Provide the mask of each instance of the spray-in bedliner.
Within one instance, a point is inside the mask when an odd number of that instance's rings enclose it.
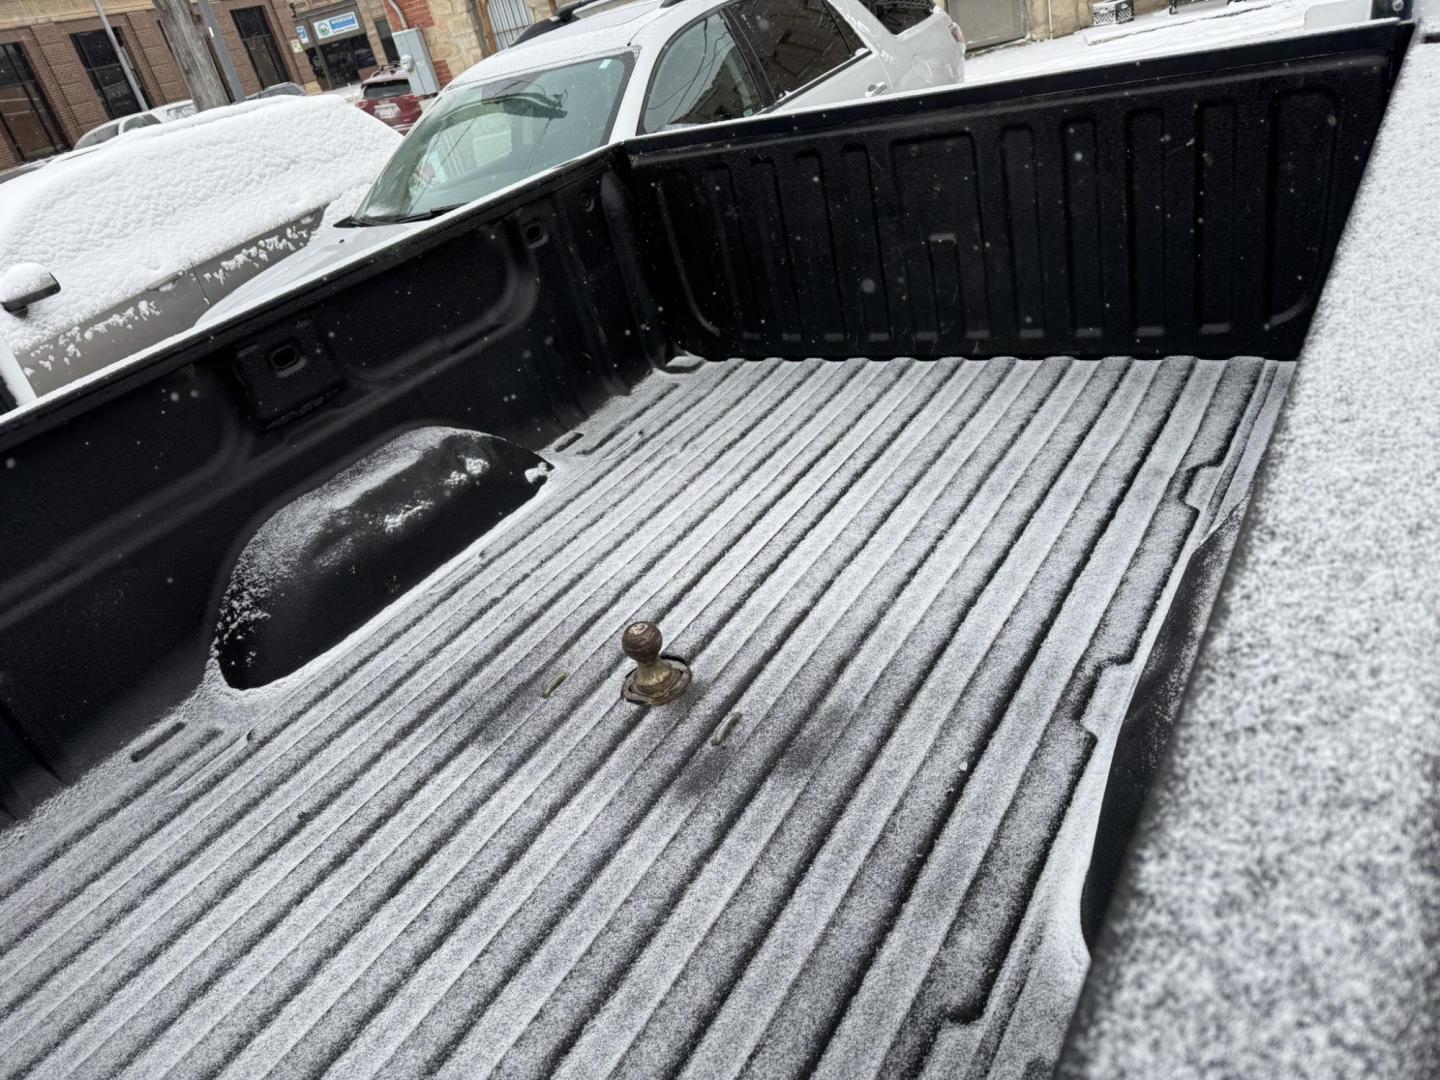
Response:
[[[4,1075],[575,1076],[1015,1075],[1057,1056],[1087,962],[1080,905],[1116,739],[1192,552],[1239,511],[1293,365],[1274,361],[1055,360],[733,361],[651,376],[543,455],[556,467],[538,495],[386,613],[302,670],[260,690],[231,690],[214,670],[187,705],[0,840],[0,1067]],[[656,621],[695,679],[680,702],[656,709],[621,701],[621,630],[637,617]]]

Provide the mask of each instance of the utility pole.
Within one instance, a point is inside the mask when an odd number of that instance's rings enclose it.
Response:
[[[230,102],[204,37],[192,19],[189,0],[154,0],[154,5],[175,59],[198,111],[223,106]],[[222,40],[220,48],[225,48]]]
[[[208,0],[198,0],[198,6],[201,12],[203,21],[212,41],[215,45],[215,53],[219,58],[230,92],[231,100],[238,102],[244,99],[244,92],[238,75],[224,42],[223,34]]]
[[[119,61],[127,81],[142,111],[150,108],[125,50],[116,36],[104,10],[102,0],[93,0],[94,6],[105,33]]]

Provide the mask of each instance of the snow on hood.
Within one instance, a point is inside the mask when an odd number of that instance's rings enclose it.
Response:
[[[58,279],[62,292],[34,307],[24,319],[0,313],[0,332],[17,352],[28,350],[61,331],[103,311],[192,266],[321,207],[343,193],[371,180],[398,145],[401,137],[385,124],[336,98],[322,97],[264,99],[199,113],[193,117],[128,133],[91,151],[72,154],[7,184],[0,210],[0,272],[19,262],[38,263]]]

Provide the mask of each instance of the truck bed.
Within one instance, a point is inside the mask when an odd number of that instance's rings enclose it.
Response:
[[[1270,359],[682,361],[653,374],[541,453],[554,467],[538,495],[398,604],[297,674],[256,690],[231,690],[215,669],[171,719],[0,838],[0,1061],[4,1075],[575,1076],[1017,1075],[1057,1057],[1088,961],[1082,912],[1119,741],[1158,650],[1183,674],[1207,610],[1214,583],[1193,585],[1209,545],[1232,534],[1294,365]],[[633,617],[655,620],[696,678],[679,703],[654,709],[621,701],[620,632]]]
[[[0,1076],[1040,1077],[1093,1015],[1124,1044],[1167,1040],[1174,970],[1214,999],[1205,920],[1191,921],[1188,968],[1171,965],[1162,937],[1186,912],[1183,874],[1140,898],[1124,852],[1155,848],[1142,805],[1166,745],[1264,452],[1300,358],[1411,28],[1382,22],[1287,41],[678,131],[608,147],[376,248],[276,298],[0,418]],[[695,678],[685,697],[657,709],[623,701],[620,633],[637,618],[656,622]],[[1273,875],[1261,851],[1258,865],[1213,857],[1192,869],[1221,918]],[[1116,966],[1111,897],[1150,926],[1137,971]],[[1186,1017],[1194,1048],[1258,999],[1235,995]],[[1169,761],[1158,798],[1199,820],[1196,778]],[[1291,707],[1264,670],[1244,685],[1274,711]],[[1242,596],[1274,618],[1291,609],[1254,583]],[[1249,733],[1237,731],[1228,773],[1244,782]]]

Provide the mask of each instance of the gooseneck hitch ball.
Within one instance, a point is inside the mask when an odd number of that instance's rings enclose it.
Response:
[[[677,658],[660,655],[663,639],[660,629],[654,623],[636,622],[629,625],[622,635],[621,646],[626,655],[637,662],[638,666],[626,675],[622,688],[622,696],[625,700],[655,706],[663,705],[673,701],[682,695],[691,683],[691,673],[687,664]]]

